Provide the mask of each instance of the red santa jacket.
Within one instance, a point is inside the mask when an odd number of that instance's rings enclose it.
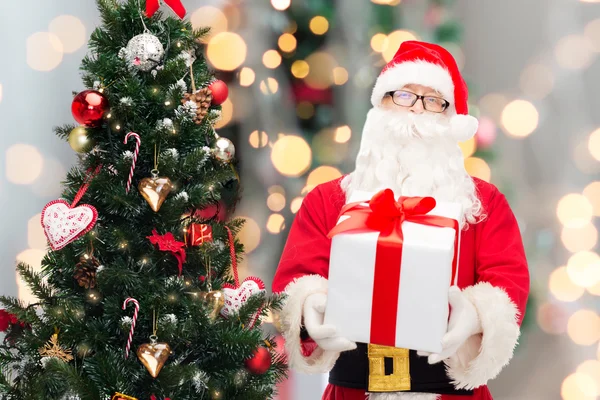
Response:
[[[493,379],[510,360],[516,345],[529,291],[529,274],[520,232],[515,218],[505,198],[494,185],[474,178],[485,218],[462,232],[461,240],[458,285],[477,309],[483,329],[483,334],[474,336],[465,343],[456,356],[446,360],[448,375],[457,389],[475,389],[475,395],[468,397],[443,395],[442,400],[470,399],[475,400],[492,399],[486,384],[489,379]],[[306,196],[291,228],[273,283],[273,293],[286,292],[287,298],[281,317],[290,365],[300,371],[311,373],[330,371],[340,354],[317,348],[308,353],[300,338],[302,323],[302,307],[307,296],[319,292],[326,293],[331,240],[327,238],[328,232],[336,225],[340,211],[345,202],[345,195],[338,179],[318,186]],[[344,388],[330,387],[326,390],[330,395],[327,399],[341,398]],[[351,392],[356,393],[356,398],[364,399],[364,394],[350,388],[343,396],[347,399],[353,399]]]

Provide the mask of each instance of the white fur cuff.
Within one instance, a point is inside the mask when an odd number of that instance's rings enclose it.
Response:
[[[464,293],[476,308],[482,325],[483,334],[474,335],[460,348],[456,354],[445,361],[449,377],[457,389],[473,389],[486,384],[490,379],[494,379],[512,358],[520,333],[518,322],[518,309],[505,291],[486,282],[482,282],[464,289]]]
[[[332,369],[340,354],[339,352],[325,351],[316,346],[312,354],[307,357],[303,355],[300,335],[302,323],[302,317],[304,302],[309,295],[316,293],[327,293],[328,280],[319,275],[307,275],[296,279],[287,285],[285,292],[287,296],[286,301],[280,313],[286,352],[287,352],[289,365],[294,369],[300,372],[309,373],[324,373],[328,372]]]

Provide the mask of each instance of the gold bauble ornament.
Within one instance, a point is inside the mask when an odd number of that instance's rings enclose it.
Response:
[[[171,353],[170,346],[166,343],[157,343],[157,337],[153,335],[150,337],[151,343],[142,344],[137,351],[137,356],[153,378],[157,377],[160,371],[166,362]]]
[[[223,294],[221,291],[210,291],[208,292],[201,292],[200,295],[201,300],[204,302],[209,311],[208,316],[211,321],[215,321],[219,315],[221,310],[224,306],[225,302]]]
[[[93,149],[95,145],[95,141],[89,138],[87,129],[83,126],[78,126],[70,132],[68,140],[69,144],[73,150],[79,153],[86,153]]]
[[[139,191],[149,204],[153,211],[158,212],[160,208],[171,191],[173,186],[172,183],[168,177],[158,177],[158,171],[154,170],[153,169],[151,178],[145,178],[141,180],[138,186]]]

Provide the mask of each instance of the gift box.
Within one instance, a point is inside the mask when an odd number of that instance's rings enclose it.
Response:
[[[448,299],[449,287],[456,282],[460,233],[458,222],[463,208],[457,203],[437,202],[431,197],[409,197],[396,199],[392,191],[388,189],[377,194],[356,192],[342,210],[337,226],[329,233],[332,238],[328,283],[328,297],[324,323],[336,326],[339,335],[353,341],[439,353],[442,349],[441,342],[447,328],[449,310]]]

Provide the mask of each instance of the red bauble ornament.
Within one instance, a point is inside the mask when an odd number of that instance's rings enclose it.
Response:
[[[245,366],[250,372],[254,374],[261,375],[267,372],[271,365],[272,360],[271,355],[268,349],[263,347],[259,347],[258,349],[253,352],[253,356],[245,361]]]
[[[108,111],[109,103],[106,97],[98,91],[92,90],[87,90],[78,94],[74,99],[72,103],[72,113],[74,118],[79,124],[89,126],[96,126],[100,124],[104,114]]]
[[[193,213],[194,217],[203,220],[210,220],[214,218],[217,220],[215,221],[224,222],[227,217],[227,211],[225,203],[220,200],[218,204],[212,204],[202,209],[198,209]]]
[[[213,82],[207,87],[211,90],[212,96],[212,100],[211,105],[221,105],[227,99],[228,95],[228,87],[224,81],[218,80]]]

